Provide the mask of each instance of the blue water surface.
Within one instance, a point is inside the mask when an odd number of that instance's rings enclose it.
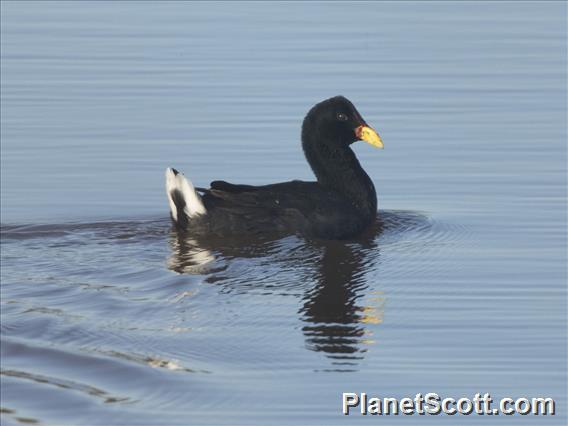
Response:
[[[89,425],[188,424],[480,424],[566,425],[566,279],[566,2],[51,2],[1,2],[1,414],[3,424]],[[252,184],[313,178],[300,147],[300,125],[305,114],[314,103],[340,93],[349,98],[385,141],[384,151],[359,143],[353,148],[378,189],[380,225],[364,237],[347,242],[312,241],[293,236],[274,241],[235,244],[230,241],[203,243],[181,238],[170,230],[163,172],[174,165],[201,187],[216,179]],[[365,392],[374,396],[400,398],[428,392],[455,398],[489,392],[494,397],[553,397],[557,403],[556,416],[366,416],[341,414],[341,392]]]

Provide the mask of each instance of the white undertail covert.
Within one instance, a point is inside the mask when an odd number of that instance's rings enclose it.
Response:
[[[188,218],[207,213],[200,196],[196,191],[192,183],[180,173],[171,168],[167,168],[165,173],[166,177],[166,191],[168,198],[171,214],[173,219],[178,223],[178,207],[174,201],[176,191],[178,196],[184,201],[183,211]]]

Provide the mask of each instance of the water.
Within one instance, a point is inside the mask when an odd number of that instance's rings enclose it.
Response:
[[[295,424],[400,423],[459,424],[566,424],[566,4],[562,2],[286,3],[92,3],[2,2],[1,64],[2,314],[1,404],[3,424]],[[360,143],[354,148],[379,192],[379,224],[365,235],[348,242],[311,241],[292,236],[276,241],[211,241],[206,245],[180,238],[170,230],[162,178],[166,166],[177,166],[200,187],[215,179],[254,184],[313,178],[299,147],[300,120],[315,102],[337,94],[347,95],[385,140],[384,152]],[[558,414],[554,417],[420,416],[377,417],[341,416],[341,392],[363,392],[382,397],[401,397],[430,392],[457,398],[490,391],[494,398],[546,396],[556,398]]]

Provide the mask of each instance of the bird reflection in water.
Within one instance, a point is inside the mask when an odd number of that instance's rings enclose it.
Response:
[[[321,242],[322,253],[319,260],[313,286],[304,295],[302,307],[299,311],[305,324],[303,328],[307,346],[311,350],[323,352],[333,360],[334,371],[343,370],[348,371],[354,369],[363,356],[369,345],[374,343],[371,324],[380,324],[383,318],[384,296],[379,290],[370,291],[367,273],[375,269],[375,265],[379,260],[380,253],[376,240],[380,229],[377,227],[359,239],[348,242],[337,241]],[[371,283],[375,289],[377,283]]]
[[[169,269],[180,274],[197,274],[206,273],[208,267],[216,258],[209,249],[200,247],[198,241],[185,234],[172,230],[170,234],[170,245],[172,252],[166,263]]]
[[[364,356],[369,345],[374,343],[371,329],[382,322],[384,298],[381,292],[369,289],[369,284],[376,289],[377,283],[369,281],[368,272],[375,270],[380,256],[377,238],[382,230],[379,222],[364,235],[349,241],[328,241],[295,239],[297,245],[275,237],[266,237],[261,240],[248,238],[199,241],[187,235],[172,230],[170,238],[172,253],[168,261],[168,268],[180,274],[203,274],[206,281],[224,285],[245,285],[242,277],[227,277],[225,264],[232,259],[265,259],[270,261],[260,264],[279,268],[283,275],[292,273],[295,285],[291,292],[297,293],[298,288],[303,289],[302,306],[297,313],[304,324],[302,328],[308,350],[325,353],[332,361],[334,371],[353,370]],[[224,278],[214,277],[218,271],[224,271]],[[246,279],[246,286],[252,287],[251,279]],[[255,271],[261,278],[265,271]],[[287,244],[295,247],[287,250]]]

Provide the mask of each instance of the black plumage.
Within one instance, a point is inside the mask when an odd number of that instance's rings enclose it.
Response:
[[[295,234],[327,239],[342,239],[354,236],[366,230],[376,218],[377,208],[377,198],[373,183],[361,166],[350,146],[355,140],[364,140],[378,147],[383,147],[380,138],[366,123],[350,101],[340,95],[317,104],[308,113],[303,122],[301,139],[305,156],[317,178],[317,182],[293,181],[260,186],[237,185],[222,181],[213,181],[209,189],[197,188],[206,213],[180,217],[184,213],[178,196],[174,202],[178,208],[176,225],[198,235],[211,234],[222,236],[245,234]]]

